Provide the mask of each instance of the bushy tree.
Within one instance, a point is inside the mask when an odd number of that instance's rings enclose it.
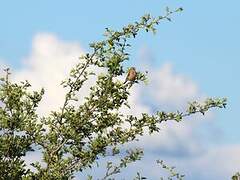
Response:
[[[135,79],[124,83],[116,78],[124,75],[127,68],[123,66],[123,62],[129,59],[128,48],[129,47],[128,40],[137,36],[141,30],[156,32],[155,26],[163,20],[167,20],[171,21],[170,17],[172,13],[182,11],[182,7],[172,12],[168,7],[165,15],[154,18],[147,14],[138,21],[123,28],[119,31],[114,31],[107,28],[105,33],[106,39],[101,41],[90,44],[92,52],[80,57],[79,63],[72,69],[68,78],[62,82],[62,86],[67,89],[64,102],[60,110],[54,111],[49,115],[40,118],[36,111],[44,93],[43,89],[39,92],[29,90],[30,85],[27,81],[19,83],[14,83],[9,80],[10,73],[9,68],[5,70],[6,75],[1,79],[0,90],[0,179],[70,179],[74,177],[74,173],[82,171],[93,166],[99,158],[103,158],[107,156],[119,156],[121,152],[118,146],[128,142],[135,141],[138,137],[143,136],[145,131],[151,134],[159,131],[159,126],[162,122],[169,121],[175,121],[180,122],[184,117],[197,113],[205,114],[210,108],[224,108],[226,104],[226,99],[215,99],[209,98],[203,103],[191,102],[185,112],[171,112],[159,111],[155,114],[150,114],[142,113],[141,117],[136,117],[133,115],[124,115],[119,109],[124,106],[129,107],[128,100],[130,95],[130,91],[135,84],[146,80],[146,74],[138,71]],[[140,159],[143,154],[143,149],[129,149],[125,152],[126,156],[122,158],[119,165],[115,165],[111,162],[107,162],[107,170],[102,179],[107,179],[118,173],[130,163]],[[22,159],[27,152],[36,150],[37,149],[43,154],[43,163],[35,162],[30,165],[36,169],[32,172]],[[78,100],[78,96],[81,89],[90,76],[96,76],[96,83],[91,85],[89,96],[85,97],[84,103],[72,103]],[[182,176],[174,172],[172,168],[164,165],[162,161],[157,161],[162,167],[168,169],[173,177],[182,178]],[[89,70],[93,67],[97,67],[105,70],[105,73],[97,75]],[[138,172],[136,179],[145,179]]]

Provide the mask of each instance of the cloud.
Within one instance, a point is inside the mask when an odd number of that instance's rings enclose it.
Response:
[[[46,92],[40,105],[39,112],[41,114],[49,113],[51,109],[52,110],[56,110],[63,102],[65,91],[60,85],[61,81],[65,79],[70,70],[77,62],[78,58],[83,52],[82,48],[76,43],[70,43],[64,42],[57,38],[54,34],[42,33],[36,35],[33,40],[32,50],[30,55],[25,59],[23,61],[24,65],[24,69],[17,70],[13,74],[13,80],[19,81],[28,80],[32,86],[34,90],[39,90],[42,88],[44,88]]]
[[[203,173],[203,178],[211,177],[215,177],[219,175],[230,175],[240,162],[237,157],[240,147],[238,146],[215,146],[210,148],[206,147],[207,142],[203,141],[198,131],[203,123],[209,121],[199,121],[199,118],[203,119],[203,116],[193,116],[180,123],[172,122],[164,123],[160,125],[161,131],[151,136],[145,136],[137,143],[133,145],[145,148],[146,152],[146,156],[156,160],[157,159],[163,157],[167,159],[171,159],[173,165],[179,165],[181,169],[194,172],[189,176],[196,180],[197,171]],[[24,68],[13,71],[13,80],[20,81],[27,79],[32,85],[34,90],[38,90],[44,86],[46,93],[40,105],[39,111],[40,115],[47,114],[52,110],[57,110],[62,104],[64,99],[65,91],[59,84],[64,80],[73,66],[79,61],[77,58],[85,52],[78,43],[70,42],[66,42],[61,40],[53,34],[41,33],[34,36],[31,53],[23,60]],[[156,110],[176,110],[186,106],[189,100],[197,99],[201,99],[205,96],[200,92],[198,85],[188,77],[174,72],[174,68],[172,64],[167,62],[161,68],[148,66],[149,76],[150,81],[148,86],[144,86],[138,85],[131,90],[131,95],[129,99],[132,109],[121,109],[124,114],[132,114],[138,116],[143,112],[152,113]],[[95,79],[90,79],[85,87],[82,89],[80,99],[82,100],[89,92],[89,87],[94,83]],[[151,172],[150,159],[144,159],[139,165]],[[39,159],[39,153],[29,155],[26,159]],[[223,166],[221,162],[224,162],[227,167]],[[97,69],[95,70],[100,73],[101,71]],[[213,173],[209,174],[209,169]],[[207,118],[209,120],[212,116]],[[157,168],[155,174],[159,169]]]
[[[156,100],[160,102],[166,103],[169,102],[174,104],[178,104],[182,105],[182,103],[188,101],[186,100],[191,99],[196,98],[199,94],[198,90],[197,85],[190,80],[190,79],[185,76],[181,75],[177,75],[173,74],[173,68],[171,64],[167,63],[158,71],[155,70],[151,77],[152,77],[152,83],[151,93]]]
[[[168,164],[172,166],[176,166],[178,171],[186,175],[186,179],[202,180],[206,179],[217,180],[231,179],[229,178],[240,169],[240,158],[238,155],[240,150],[240,146],[238,145],[224,145],[220,146],[217,146],[210,148],[204,153],[194,156],[190,158],[172,158],[168,157],[160,156],[159,157],[164,159]],[[153,161],[154,155],[151,160],[153,160],[149,162],[149,166]],[[155,169],[156,173],[159,172],[158,169]]]
[[[195,83],[189,78],[183,75],[174,73],[172,64],[168,62],[164,64],[161,68],[149,68],[149,84],[144,90],[142,94],[144,94],[144,92],[148,92],[149,97],[145,102],[157,105],[161,105],[168,108],[180,108],[185,107],[188,101],[192,101],[193,99],[197,99],[203,96],[200,92],[198,87],[196,83]]]
[[[199,156],[189,161],[189,164],[191,164],[191,166],[194,166],[195,174],[199,173],[200,176],[202,176],[202,179],[230,179],[233,174],[240,170],[240,156],[238,155],[240,151],[240,145],[221,145],[223,146],[218,146],[210,148],[206,152],[206,153],[201,156]],[[185,169],[187,168],[185,165]],[[213,177],[211,178],[208,177]]]
[[[54,110],[58,110],[63,104],[65,96],[67,90],[60,85],[62,81],[66,79],[69,74],[71,69],[80,61],[79,57],[84,54],[84,53],[81,47],[78,43],[70,42],[65,42],[61,40],[53,34],[45,33],[38,33],[34,38],[31,52],[29,56],[23,60],[24,68],[17,70],[13,73],[13,80],[18,81],[28,80],[32,86],[34,90],[39,90],[44,87],[45,93],[41,102],[39,106],[38,113],[41,115],[45,115],[49,113]],[[84,101],[84,97],[88,95],[89,91],[89,87],[92,85],[96,78],[90,77],[85,86],[81,90],[79,97],[80,102]],[[96,73],[104,72],[96,68],[94,70]],[[90,66],[89,70],[93,70]]]
[[[210,148],[205,153],[194,156],[190,158],[182,157],[171,157],[153,153],[147,152],[141,161],[138,161],[129,165],[128,168],[122,170],[121,174],[117,176],[117,179],[122,179],[124,178],[129,179],[133,179],[138,171],[144,176],[150,179],[158,179],[161,177],[166,177],[170,173],[164,169],[160,166],[156,164],[156,160],[163,160],[166,165],[176,167],[175,171],[181,174],[184,174],[186,180],[221,180],[230,179],[232,175],[239,171],[240,167],[240,157],[238,156],[240,149],[240,145],[224,145]],[[76,179],[82,179],[86,178],[86,175],[89,174],[93,175],[96,179],[103,176],[103,172],[107,172],[105,166],[106,161],[100,160],[99,164],[102,165],[96,168],[89,170],[83,174],[78,174]],[[107,159],[112,161],[117,164],[118,159]]]

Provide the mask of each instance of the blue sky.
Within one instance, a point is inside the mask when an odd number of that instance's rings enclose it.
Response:
[[[98,1],[67,1],[63,2],[54,0],[50,1],[44,0],[38,2],[29,0],[23,1],[14,1],[10,0],[1,2],[0,11],[0,21],[1,25],[0,36],[0,59],[18,71],[23,68],[22,60],[29,56],[32,48],[32,41],[36,34],[44,32],[47,33],[52,33],[64,41],[79,43],[83,49],[87,51],[90,42],[102,39],[104,30],[107,26],[113,29],[118,29],[127,24],[133,22],[146,13],[150,13],[155,16],[163,14],[166,6],[171,8],[184,7],[183,13],[173,15],[173,22],[164,22],[158,26],[158,33],[154,35],[143,33],[133,42],[133,46],[131,50],[132,58],[131,64],[137,65],[139,60],[139,52],[145,47],[151,56],[151,65],[161,68],[166,63],[172,63],[174,73],[181,74],[191,78],[191,80],[197,84],[201,92],[208,96],[224,97],[228,97],[228,108],[225,110],[214,111],[215,117],[214,125],[222,134],[221,139],[217,141],[213,141],[209,142],[210,146],[217,144],[224,145],[239,145],[240,130],[239,132],[240,123],[238,117],[240,97],[239,93],[240,89],[239,81],[240,73],[239,69],[240,65],[240,38],[239,34],[240,30],[240,10],[239,12],[240,1],[235,0],[225,1],[210,1],[204,0],[200,1],[156,0],[149,1],[141,0],[130,0],[112,1],[108,0]],[[207,124],[202,127],[203,132],[207,131]]]

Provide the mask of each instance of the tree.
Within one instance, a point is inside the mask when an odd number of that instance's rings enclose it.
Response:
[[[139,21],[122,28],[120,31],[114,31],[107,28],[105,34],[106,40],[90,44],[92,52],[80,57],[79,63],[72,69],[69,76],[61,85],[68,90],[62,108],[57,111],[53,111],[49,116],[39,117],[36,111],[44,93],[44,89],[38,92],[29,90],[30,85],[27,81],[19,83],[12,83],[9,79],[10,73],[10,69],[5,69],[6,75],[1,79],[0,90],[0,166],[1,178],[6,179],[69,179],[73,178],[75,172],[82,171],[93,166],[99,158],[103,158],[107,156],[118,156],[121,152],[119,148],[119,144],[124,144],[131,141],[135,141],[139,137],[144,135],[144,128],[150,134],[159,131],[159,124],[165,121],[175,121],[180,122],[185,117],[197,113],[205,114],[210,108],[224,108],[226,105],[226,99],[216,99],[208,98],[204,103],[192,102],[185,112],[169,112],[159,111],[155,114],[149,114],[143,113],[140,118],[130,115],[126,116],[119,111],[120,107],[125,106],[131,108],[128,104],[128,99],[131,89],[135,84],[146,80],[146,74],[141,72],[137,72],[137,77],[132,81],[125,83],[115,79],[124,74],[123,62],[129,59],[129,55],[127,52],[129,46],[128,41],[131,38],[135,38],[141,30],[156,32],[156,26],[163,20],[171,21],[170,17],[173,13],[182,11],[182,7],[172,12],[168,7],[165,15],[154,18],[148,14],[142,17]],[[130,149],[126,151],[126,156],[122,158],[119,165],[115,166],[112,162],[108,162],[106,175],[105,173],[102,179],[107,179],[113,175],[118,173],[130,163],[140,159],[143,154],[143,149]],[[90,87],[91,93],[85,100],[83,104],[73,103],[78,100],[77,92],[80,92],[83,85],[90,76],[97,76],[97,81]],[[44,163],[37,162],[30,164],[36,169],[32,172],[22,159],[27,152],[36,150],[37,148],[42,152]],[[178,178],[183,178],[161,161],[157,161],[162,167],[168,169],[172,175]],[[97,67],[106,70],[105,74],[97,75],[89,70],[92,67]],[[135,179],[144,179],[139,173]],[[127,127],[122,125],[127,123]]]

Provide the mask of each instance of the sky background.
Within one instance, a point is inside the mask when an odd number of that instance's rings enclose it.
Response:
[[[196,116],[180,124],[168,123],[161,133],[152,137],[147,137],[140,142],[146,149],[144,162],[130,168],[135,169],[139,167],[147,172],[151,179],[157,178],[158,169],[149,169],[156,159],[163,159],[178,167],[181,172],[186,175],[186,179],[228,179],[235,171],[240,170],[240,160],[239,156],[240,148],[240,122],[238,118],[240,95],[239,77],[240,55],[240,13],[239,9],[240,1],[236,0],[224,1],[209,1],[205,0],[199,1],[156,0],[148,1],[143,0],[99,1],[68,1],[64,2],[53,0],[32,1],[28,0],[22,1],[1,1],[0,12],[0,61],[1,69],[6,65],[12,68],[14,79],[29,79],[36,88],[45,87],[49,90],[46,96],[52,98],[46,98],[45,107],[39,111],[43,113],[61,103],[61,99],[56,98],[65,93],[58,90],[56,81],[62,80],[81,54],[89,50],[88,43],[104,39],[102,35],[106,26],[116,30],[127,24],[138,20],[142,15],[149,13],[155,16],[164,14],[166,5],[172,9],[180,7],[184,8],[183,12],[172,16],[173,22],[164,22],[159,25],[157,34],[141,33],[132,43],[130,51],[131,58],[127,65],[134,65],[138,69],[149,70],[150,83],[148,87],[137,86],[130,101],[136,108],[129,113],[137,113],[144,111],[151,113],[158,109],[175,110],[185,106],[189,100],[200,99],[207,97],[228,97],[228,109],[211,111],[206,117]],[[126,170],[125,175],[129,174],[130,170]]]

